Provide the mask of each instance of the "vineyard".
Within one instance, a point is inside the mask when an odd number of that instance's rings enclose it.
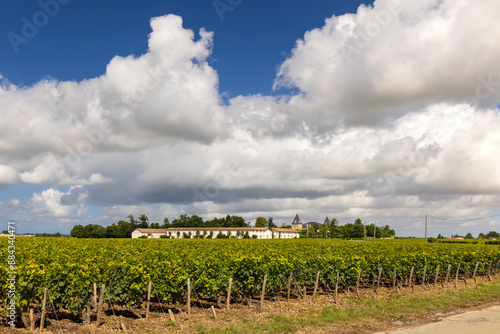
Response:
[[[500,257],[500,248],[496,245],[450,244],[426,244],[414,241],[354,242],[328,239],[264,240],[180,240],[148,239],[106,239],[102,240],[59,238],[17,238],[16,243],[16,302],[19,312],[24,313],[31,307],[40,307],[46,287],[50,291],[51,301],[56,309],[62,308],[75,315],[80,314],[92,298],[94,283],[106,285],[106,302],[125,308],[139,308],[148,293],[148,283],[152,282],[151,294],[156,300],[166,303],[186,302],[186,281],[188,277],[198,299],[215,300],[226,293],[229,279],[232,278],[232,294],[235,300],[244,300],[260,294],[264,277],[267,273],[266,296],[279,296],[289,284],[290,273],[293,273],[293,294],[298,293],[303,287],[314,286],[318,277],[320,285],[329,290],[339,274],[338,284],[340,289],[355,286],[359,281],[372,283],[381,274],[381,284],[391,285],[395,274],[398,281],[407,281],[410,273],[415,281],[422,280],[425,270],[429,277],[435,274],[439,265],[443,279],[447,268],[449,276],[462,275],[472,275],[473,270],[479,275],[485,275],[498,268]],[[7,252],[2,252],[0,271],[0,310],[4,315],[8,303]],[[7,238],[1,238],[0,244],[1,249],[7,249]]]

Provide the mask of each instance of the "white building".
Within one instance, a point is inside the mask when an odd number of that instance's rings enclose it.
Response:
[[[299,238],[299,233],[297,230],[288,228],[271,228],[275,235],[274,237],[277,238],[286,238],[284,239],[291,238]]]
[[[161,235],[165,235],[167,231],[167,229],[158,229],[142,228],[138,228],[132,232],[132,238],[138,238],[144,236],[148,237],[149,238],[160,238]]]
[[[198,237],[202,238],[206,238],[211,235],[211,238],[216,238],[219,233],[221,233],[226,236],[237,238],[243,238],[247,232],[250,238],[265,239],[272,239],[274,233],[274,238],[299,238],[299,232],[293,229],[258,227],[201,227],[197,228],[191,227],[173,227],[175,228],[160,229],[139,228],[132,232],[132,238],[139,238],[145,236],[149,238],[160,238],[161,235],[165,235],[170,238],[184,238],[185,234],[192,238]]]

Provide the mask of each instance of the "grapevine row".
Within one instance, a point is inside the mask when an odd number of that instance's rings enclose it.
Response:
[[[16,248],[17,279],[16,284],[16,304],[24,311],[32,304],[40,305],[43,297],[43,288],[49,288],[56,309],[63,308],[74,314],[86,305],[93,292],[93,282],[106,284],[107,297],[116,305],[132,307],[140,303],[146,295],[149,281],[153,282],[153,295],[166,302],[182,301],[185,296],[186,288],[186,278],[190,277],[193,287],[198,294],[205,298],[215,298],[226,291],[229,278],[233,277],[233,296],[251,296],[260,292],[264,275],[268,274],[266,292],[276,292],[287,286],[290,271],[297,286],[311,286],[315,284],[317,271],[321,272],[320,280],[321,284],[330,284],[336,280],[336,271],[340,272],[340,283],[344,286],[355,286],[359,270],[362,269],[362,280],[369,281],[378,275],[379,267],[383,267],[390,278],[395,267],[399,280],[409,276],[410,268],[415,267],[414,275],[421,278],[425,266],[428,275],[435,272],[438,265],[445,270],[450,264],[453,274],[459,263],[463,269],[466,263],[487,263],[478,267],[478,275],[486,272],[489,263],[496,265],[500,257],[500,249],[496,246],[476,245],[425,244],[408,241],[366,242],[353,242],[333,240],[157,240],[148,239],[95,240],[62,238],[24,239],[18,238]],[[7,266],[0,266],[1,285],[0,298],[4,309],[7,302]],[[7,255],[3,255],[2,263],[7,263]]]

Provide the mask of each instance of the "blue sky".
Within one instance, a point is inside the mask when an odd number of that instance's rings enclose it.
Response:
[[[43,0],[39,1],[11,1],[0,4],[0,134],[0,220],[17,219],[20,232],[69,232],[74,224],[98,223],[106,226],[130,214],[147,214],[154,222],[184,214],[197,214],[207,219],[236,213],[253,223],[258,215],[289,223],[298,212],[303,221],[323,221],[326,215],[346,223],[358,218],[394,226],[398,235],[422,236],[424,214],[451,219],[433,222],[429,235],[497,231],[497,217],[467,222],[462,219],[495,216],[500,193],[500,162],[495,153],[500,141],[498,134],[500,93],[498,5],[487,0],[456,2],[450,0],[307,1],[111,1]]]
[[[73,0],[64,5],[59,5],[58,11],[28,44],[19,46],[19,52],[15,53],[8,38],[1,39],[0,63],[4,64],[2,74],[15,84],[30,85],[50,76],[59,80],[82,80],[102,75],[109,60],[115,56],[142,55],[147,49],[146,37],[151,31],[149,21],[152,17],[173,14],[181,16],[185,26],[195,31],[203,27],[215,33],[216,44],[209,62],[219,73],[221,91],[231,96],[242,94],[273,94],[272,85],[278,67],[290,53],[297,39],[301,38],[305,31],[322,26],[327,17],[356,11],[361,2],[356,1],[328,1],[324,0],[302,1],[234,1],[240,5],[232,6],[226,1],[222,1],[234,10],[216,9],[212,0],[172,1],[81,1]],[[2,4],[0,27],[3,36],[10,32],[19,33],[23,25],[22,17],[30,19],[43,8],[35,1],[20,0]]]

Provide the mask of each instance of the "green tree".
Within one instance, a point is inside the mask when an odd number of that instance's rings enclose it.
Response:
[[[465,239],[474,239],[473,235],[469,232],[469,233],[466,234]]]
[[[144,228],[149,228],[149,218],[144,214],[142,214],[139,218],[139,226],[137,227]]]
[[[326,238],[328,235],[328,226],[324,225],[320,225],[318,229],[319,229],[318,237],[319,236],[323,238]]]
[[[364,225],[361,220],[360,218],[356,219],[353,226],[352,227],[352,234],[349,236],[352,238],[363,238],[364,236]]]
[[[122,220],[120,220],[117,225],[117,230],[116,234],[117,238],[131,238],[132,234],[136,227],[132,224],[126,221]]]
[[[491,238],[496,238],[500,237],[500,234],[498,232],[494,231],[490,231],[486,236],[486,237]]]
[[[273,222],[273,218],[271,216],[268,220],[268,225],[270,228],[274,228],[278,226]]]
[[[211,220],[207,221],[205,221],[203,226],[206,227],[224,227],[226,219],[224,218],[219,218],[215,217]]]
[[[117,227],[113,222],[113,224],[106,227],[105,237],[108,238],[117,238]]]
[[[163,225],[161,225],[161,228],[170,228],[171,226],[171,225],[168,218],[164,218],[163,223]]]
[[[136,220],[135,222],[133,214],[129,214],[127,217],[132,225],[135,225],[133,226],[137,225]]]
[[[244,218],[237,216],[231,216],[227,215],[225,222],[224,227],[248,227],[248,226],[247,222],[246,224]]]
[[[88,238],[88,234],[86,232],[85,228],[81,225],[75,225],[72,229],[70,233],[71,238],[72,237],[79,238]]]
[[[391,229],[389,225],[385,225],[382,229],[381,227],[381,237],[386,238],[393,236],[395,236],[395,231],[392,229]]]
[[[255,227],[268,227],[269,225],[268,220],[263,217],[257,217],[256,220]]]
[[[319,225],[320,224],[316,223],[314,224],[308,228],[308,237],[312,237],[314,238],[318,236],[318,231]]]
[[[338,225],[338,220],[334,218],[332,219],[331,219],[330,223],[326,225],[328,229],[327,230],[328,236],[335,238],[342,238],[341,230],[340,229]]]

